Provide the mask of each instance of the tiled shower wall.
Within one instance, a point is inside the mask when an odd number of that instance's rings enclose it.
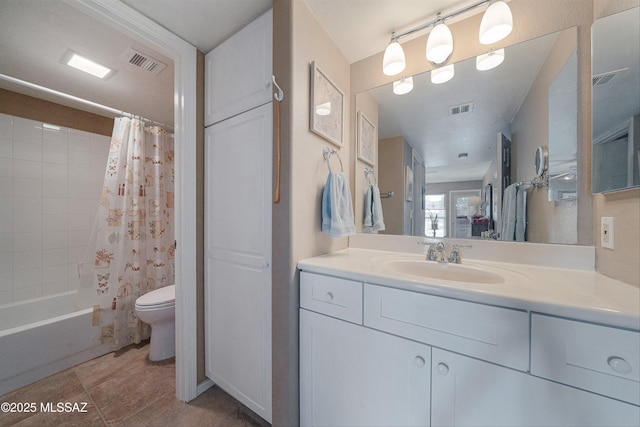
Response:
[[[31,120],[0,113],[0,305],[51,295],[77,289],[78,284],[77,263],[83,259],[90,235],[101,192],[110,141],[109,137],[63,127],[52,126]]]

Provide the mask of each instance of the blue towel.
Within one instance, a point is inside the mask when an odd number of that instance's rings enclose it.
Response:
[[[366,192],[365,197],[364,210],[365,214],[364,223],[365,231],[380,231],[385,230],[385,227],[383,215],[379,188],[371,183]]]
[[[342,237],[355,234],[355,226],[353,210],[351,198],[351,194],[347,177],[342,173],[330,172],[327,179],[322,198],[322,232],[328,233],[332,237]]]
[[[512,184],[505,189],[503,200],[502,220],[500,240],[511,241],[524,241],[525,239],[527,217],[526,212],[526,197],[528,192],[518,184]]]

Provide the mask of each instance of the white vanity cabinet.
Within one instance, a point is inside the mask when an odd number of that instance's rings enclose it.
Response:
[[[300,420],[302,426],[423,426],[430,425],[430,364],[431,348],[425,345],[369,329],[353,323],[356,318],[349,313],[361,313],[362,299],[362,283],[325,276],[302,273],[303,289],[301,293],[300,330]],[[331,317],[337,312],[339,317],[351,319],[346,321]],[[354,295],[358,297],[357,305],[350,305]]]
[[[535,314],[523,310],[476,303],[301,271],[300,350],[300,404],[302,425],[353,426],[358,425],[491,426],[640,426],[640,407],[633,403],[637,400],[640,344],[637,331],[622,330]],[[610,370],[609,364],[628,373],[594,372]],[[595,354],[599,364],[586,362]],[[567,355],[575,355],[568,362],[562,358]],[[606,354],[604,366],[599,353]],[[598,376],[607,377],[603,383]]]

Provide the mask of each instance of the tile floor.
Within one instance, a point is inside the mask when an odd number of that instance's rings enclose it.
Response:
[[[7,394],[0,396],[0,402],[35,403],[38,410],[34,413],[0,413],[0,426],[174,426],[267,427],[267,423],[215,385],[190,403],[178,402],[175,397],[175,359],[152,363],[148,359],[148,345],[133,345],[84,363]],[[86,413],[40,411],[41,403],[53,402],[53,408],[59,402],[72,404],[86,402]]]

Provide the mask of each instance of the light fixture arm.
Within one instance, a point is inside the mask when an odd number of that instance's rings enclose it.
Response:
[[[435,19],[400,34],[396,34],[393,32],[391,37],[392,41],[397,41],[402,38],[435,25],[441,20],[443,22],[450,19],[491,2],[491,0],[483,0],[469,6],[456,11],[441,17],[439,12],[438,15]]]

